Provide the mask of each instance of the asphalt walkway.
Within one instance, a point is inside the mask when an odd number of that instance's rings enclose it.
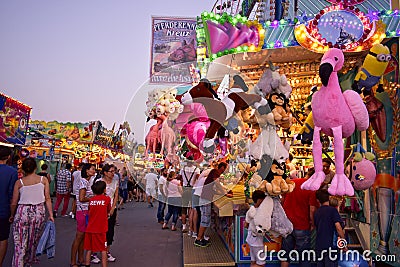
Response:
[[[154,208],[148,208],[147,204],[143,202],[130,202],[125,205],[125,209],[118,211],[118,222],[120,225],[115,227],[115,240],[111,248],[111,253],[117,260],[113,263],[109,263],[109,266],[127,267],[132,266],[145,267],[149,266],[178,267],[182,266],[182,233],[179,231],[173,232],[169,230],[162,230],[161,225],[156,222],[157,203]],[[55,266],[60,267],[65,266],[69,266],[70,250],[73,239],[75,235],[76,221],[68,217],[56,217],[56,229],[57,233],[56,240],[56,254],[55,258],[48,260],[46,255],[40,256],[40,263],[34,266],[46,267]],[[14,244],[10,241],[5,261],[2,266],[6,267],[10,267]],[[101,266],[98,264],[92,264],[92,266]]]

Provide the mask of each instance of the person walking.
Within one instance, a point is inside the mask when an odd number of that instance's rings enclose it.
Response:
[[[0,266],[2,266],[7,250],[8,244],[8,240],[10,232],[10,224],[9,220],[10,216],[10,206],[14,188],[15,183],[18,179],[17,170],[7,165],[7,161],[10,159],[11,151],[10,147],[0,146]]]
[[[41,172],[38,173],[39,176],[43,176],[47,178],[50,186],[51,181],[51,177],[49,173],[48,172],[48,165],[44,163],[41,167]]]
[[[342,228],[343,222],[337,209],[329,205],[329,200],[330,196],[327,190],[323,189],[319,189],[316,193],[316,197],[319,202],[321,206],[319,207],[315,213],[314,219],[317,233],[316,240],[316,245],[315,247],[318,258],[317,267],[334,267],[338,266],[337,255],[332,255],[337,257],[332,259],[331,254],[323,256],[327,251],[334,249],[334,243],[338,244],[340,240],[344,240],[345,239],[343,227]],[[339,248],[347,251],[347,246]],[[338,240],[334,240],[334,237],[337,233]]]
[[[122,170],[124,171],[122,172],[119,186],[120,194],[120,200],[118,210],[123,209],[124,209],[124,203],[126,203],[128,199],[128,174],[126,170]]]
[[[200,169],[195,165],[192,157],[189,157],[187,161],[187,165],[182,168],[180,172],[180,176],[182,177],[183,186],[182,203],[182,232],[187,232],[186,218],[189,217],[189,229],[193,218],[192,207],[193,186],[198,178],[200,174]]]
[[[289,194],[284,195],[283,204],[283,208],[288,218],[293,223],[293,232],[286,237],[282,239],[282,250],[286,252],[286,256],[293,250],[298,251],[298,255],[302,255],[302,251],[311,249],[311,231],[315,228],[314,221],[314,214],[318,205],[314,191],[305,190],[301,189],[301,186],[308,178],[297,178],[292,180],[295,184],[293,192]],[[310,262],[304,259],[300,259],[299,266],[307,267],[312,265]],[[281,262],[281,267],[286,267],[290,266],[288,261]]]
[[[148,207],[151,208],[153,207],[153,200],[156,196],[157,186],[158,180],[157,175],[155,172],[154,168],[151,168],[149,173],[146,174],[144,178],[146,183],[146,192],[148,204],[149,204]]]
[[[53,210],[54,216],[57,216],[57,213],[60,205],[63,200],[63,207],[61,213],[61,215],[65,217],[68,216],[67,213],[68,206],[70,197],[71,187],[71,174],[70,170],[73,166],[69,163],[67,163],[64,169],[59,170],[57,174],[57,180],[56,199],[56,203]]]
[[[168,211],[165,217],[164,222],[162,229],[168,229],[168,223],[171,217],[172,217],[172,222],[171,231],[176,231],[176,225],[178,218],[181,205],[182,191],[182,187],[180,183],[176,178],[177,178],[177,174],[173,171],[171,171],[168,175],[167,181],[164,187],[164,191],[166,195],[167,199],[168,207]]]
[[[167,200],[165,190],[164,192],[164,187],[167,181],[168,171],[166,168],[162,168],[160,172],[160,175],[158,181],[158,206],[157,217],[158,223],[163,224],[164,222],[164,214]]]
[[[106,183],[106,194],[111,200],[111,205],[110,216],[108,220],[108,230],[106,234],[107,240],[107,260],[113,262],[117,259],[110,254],[110,248],[114,240],[114,230],[116,222],[117,215],[117,211],[116,207],[118,203],[119,195],[119,181],[113,178],[116,170],[116,169],[113,165],[107,164],[103,166],[102,172],[104,176],[100,179]]]
[[[85,163],[81,163],[78,165],[78,169],[72,173],[72,182],[71,180],[72,186],[72,190],[71,195],[73,200],[72,205],[71,211],[69,214],[71,218],[75,218],[76,214],[76,204],[79,197],[79,189],[81,174],[82,167],[83,167]]]
[[[84,262],[84,250],[83,252],[84,239],[86,228],[86,219],[88,215],[88,205],[89,200],[93,195],[91,188],[96,172],[95,165],[88,163],[84,163],[81,169],[80,173],[79,184],[77,187],[77,200],[76,223],[77,225],[75,238],[72,244],[71,249],[71,261],[70,266],[72,267],[80,265]],[[94,263],[99,263],[100,259],[99,261],[94,260],[93,264]],[[78,263],[76,260],[78,254]]]
[[[28,158],[23,161],[22,166],[25,176],[15,183],[11,205],[11,214],[8,222],[13,222],[14,254],[12,262],[12,267],[19,267],[23,266],[28,267],[37,262],[36,253],[37,246],[45,223],[45,204],[49,213],[49,220],[54,222],[52,210],[52,205],[49,190],[49,185],[48,181],[45,177],[35,174],[37,167],[36,160],[32,158]]]
[[[106,267],[108,258],[107,251],[106,233],[108,229],[108,217],[111,210],[111,199],[105,195],[106,191],[106,183],[103,181],[99,181],[94,183],[91,188],[95,196],[91,197],[89,203],[89,216],[84,242],[84,248],[86,251],[86,255],[85,266],[89,267],[90,265],[91,256],[92,252],[101,252],[101,261],[102,267]]]

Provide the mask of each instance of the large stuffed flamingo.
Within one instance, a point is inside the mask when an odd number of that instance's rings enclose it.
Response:
[[[313,118],[315,126],[313,137],[313,153],[315,172],[313,176],[302,185],[302,189],[313,190],[318,190],[325,178],[322,165],[322,145],[320,139],[320,131],[334,138],[334,148],[336,173],[328,190],[331,195],[354,195],[354,190],[349,179],[344,175],[344,148],[342,138],[346,138],[352,135],[356,128],[361,131],[366,130],[369,124],[368,112],[361,98],[356,92],[349,90],[342,93],[339,83],[337,73],[342,67],[344,63],[344,57],[343,53],[340,49],[332,48],[326,52],[322,58],[319,73],[323,85],[318,92],[313,95],[311,104],[313,112]]]
[[[145,139],[146,143],[146,147],[145,156],[147,159],[148,155],[148,151],[150,150],[153,155],[153,159],[155,158],[156,148],[160,138],[159,133],[159,131],[160,127],[165,119],[166,118],[162,117],[159,116],[154,118],[157,120],[157,123],[151,127]]]

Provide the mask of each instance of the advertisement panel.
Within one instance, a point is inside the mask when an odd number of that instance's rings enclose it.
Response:
[[[150,77],[150,84],[191,84],[192,78],[189,69],[191,65],[196,65],[196,20],[192,18],[160,17],[152,17],[152,37],[151,54]]]
[[[32,108],[10,97],[0,93],[0,142],[10,143],[15,144],[24,145],[25,143],[28,124],[31,109]]]
[[[37,138],[44,139],[55,139],[71,141],[84,142],[92,142],[94,137],[94,133],[93,133],[96,123],[97,122],[79,123],[73,123],[69,122],[65,123],[54,121],[49,122],[34,120],[35,121],[30,121],[29,126],[32,135]]]

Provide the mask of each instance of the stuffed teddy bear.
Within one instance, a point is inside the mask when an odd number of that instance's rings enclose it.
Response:
[[[290,110],[287,105],[287,99],[283,93],[271,93],[268,98],[268,102],[274,116],[275,122],[276,125],[280,125],[284,128],[289,128],[291,125],[291,114]]]
[[[253,221],[254,221],[254,225],[256,230],[255,232],[260,235],[264,235],[270,230],[271,226],[271,219],[273,215],[273,199],[269,196],[267,195],[258,208],[255,213]]]
[[[287,178],[285,172],[285,163],[278,163],[275,159],[272,163],[270,170],[267,176],[265,182],[264,180],[258,189],[264,191],[268,192],[269,195],[276,196],[285,193],[289,193],[293,191],[295,186],[294,182],[289,179],[291,178]]]

